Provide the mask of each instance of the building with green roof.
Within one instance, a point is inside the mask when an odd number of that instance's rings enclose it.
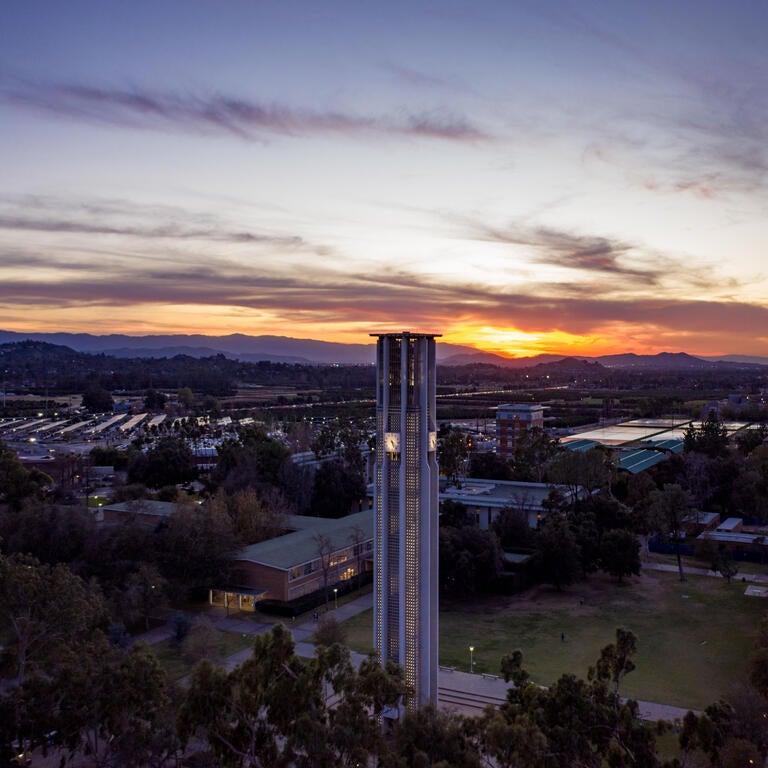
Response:
[[[288,602],[308,594],[348,581],[360,573],[372,571],[373,545],[373,511],[368,510],[336,519],[301,516],[287,516],[286,522],[289,533],[245,547],[233,555],[231,583],[211,591],[210,602],[252,611],[255,603],[262,598]]]

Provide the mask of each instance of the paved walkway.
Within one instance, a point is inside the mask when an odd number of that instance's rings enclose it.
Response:
[[[764,584],[768,585],[768,574],[743,573],[739,572],[731,579],[734,581],[741,581],[751,583]],[[679,571],[677,564],[649,562],[642,562],[642,569],[678,573]],[[706,576],[714,578],[723,578],[720,573],[710,569],[691,567],[684,565],[683,570],[685,575],[695,575]]]
[[[313,619],[299,624],[294,624],[291,620],[286,620],[285,625],[290,630],[294,640],[297,655],[309,658],[315,656],[315,645],[308,640],[316,631],[318,624]],[[262,634],[270,629],[272,625],[255,622],[246,619],[221,616],[217,617],[214,613],[207,614],[218,629],[239,632],[252,635]],[[333,616],[338,622],[342,622],[373,607],[373,594],[369,593],[351,601],[343,603],[336,609],[332,609],[323,615]],[[247,648],[225,659],[224,665],[227,670],[231,670],[250,656],[251,650]],[[357,665],[364,659],[364,655],[352,652],[352,661]]]
[[[441,666],[438,675],[438,690],[441,706],[469,714],[475,714],[487,704],[500,704],[505,700],[507,689],[511,686],[495,675],[469,673]],[[268,631],[272,624],[258,622],[239,616],[226,616],[223,609],[213,609],[206,614],[213,624],[220,629],[254,636]],[[308,658],[315,656],[315,646],[309,640],[317,628],[317,622],[310,620],[296,625],[289,620],[285,624],[293,635],[297,655]],[[683,717],[688,709],[650,702],[638,702],[641,718],[648,720],[672,720]],[[333,615],[340,623],[371,608],[374,596],[370,593],[359,598],[342,604],[336,609],[329,610],[327,615]],[[225,667],[229,672],[251,655],[251,648],[246,648],[226,658],[224,662]],[[154,643],[170,637],[170,628],[157,628],[135,639]],[[353,663],[358,666],[366,656],[352,651],[351,657]],[[659,564],[658,570],[671,570],[676,571],[676,567]],[[657,564],[646,564],[652,567]]]

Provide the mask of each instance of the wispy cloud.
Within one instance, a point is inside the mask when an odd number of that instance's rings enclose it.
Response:
[[[541,263],[587,271],[637,277],[646,274],[640,270],[622,265],[621,260],[633,248],[628,243],[603,237],[582,236],[551,228],[514,225],[506,228],[483,226],[476,231],[475,238],[487,241],[515,245],[529,246],[536,251],[535,260]]]
[[[182,240],[208,240],[216,242],[249,243],[266,243],[283,246],[300,246],[304,244],[302,238],[294,236],[285,237],[269,235],[245,231],[231,231],[202,228],[188,227],[173,223],[153,227],[143,226],[115,225],[58,219],[9,216],[0,214],[0,229],[92,235],[115,235],[145,238],[156,238]]]
[[[399,63],[388,62],[382,66],[394,79],[400,85],[408,86],[418,90],[427,92],[442,91],[476,95],[475,90],[459,76],[451,75],[437,75],[404,66]]]
[[[585,278],[586,282],[552,282],[546,289],[550,295],[561,297],[585,290],[592,296],[613,295],[619,290],[625,294],[646,294],[650,290],[659,291],[669,285],[677,294],[681,285],[704,290],[718,289],[737,290],[741,282],[732,275],[720,275],[705,264],[699,264],[694,272],[682,257],[671,256],[622,239],[598,235],[587,235],[544,226],[531,225],[524,222],[514,222],[506,226],[497,226],[475,219],[451,217],[451,222],[459,221],[461,236],[481,241],[528,248],[527,261],[536,264],[547,265],[570,270],[576,275]]]
[[[180,245],[194,241],[240,245],[250,245],[274,248],[283,252],[300,251],[328,253],[330,249],[326,246],[315,244],[296,234],[234,226],[207,212],[187,209],[178,206],[154,205],[119,199],[64,199],[47,196],[0,196],[0,232],[6,231],[11,238],[14,232],[38,234],[57,234],[79,236],[80,250],[87,251],[89,242],[104,245],[99,236],[105,235],[123,239],[125,243],[135,240],[158,240]],[[60,250],[66,246],[61,242]]]
[[[461,115],[447,110],[434,110],[406,115],[399,119],[377,116],[362,116],[336,111],[312,111],[275,103],[266,103],[218,94],[165,93],[138,88],[110,88],[81,84],[43,83],[7,78],[0,82],[0,102],[20,108],[87,121],[139,129],[178,130],[210,134],[225,134],[249,141],[262,140],[271,135],[298,137],[320,134],[364,137],[371,134],[434,139],[461,142],[487,140],[491,135]]]
[[[395,317],[421,327],[443,327],[459,322],[504,328],[512,327],[535,334],[559,331],[587,335],[611,333],[608,329],[629,326],[651,329],[666,339],[680,338],[680,348],[691,335],[732,336],[731,348],[738,348],[738,339],[754,336],[751,329],[768,327],[768,308],[737,301],[695,301],[671,298],[641,297],[621,300],[587,285],[562,286],[559,291],[545,285],[530,285],[524,290],[511,290],[489,284],[464,284],[431,278],[403,270],[383,270],[377,273],[349,273],[307,261],[300,270],[282,273],[265,264],[242,265],[222,259],[211,263],[135,262],[128,259],[115,263],[94,264],[88,273],[60,270],[56,281],[37,277],[34,269],[46,267],[44,256],[38,256],[23,277],[8,267],[0,267],[1,304],[45,308],[80,307],[133,307],[145,313],[147,306],[193,305],[238,307],[245,310],[266,311],[289,322],[346,323],[352,321],[373,326]],[[2,265],[9,262],[0,251]]]

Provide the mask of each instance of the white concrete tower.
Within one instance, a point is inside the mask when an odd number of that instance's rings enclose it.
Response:
[[[437,701],[438,643],[438,469],[437,463],[435,335],[404,332],[397,334],[374,334],[377,338],[377,411],[374,506],[375,510],[374,546],[375,550],[374,587],[374,642],[383,662],[391,660],[401,664],[414,694],[405,704],[410,707]]]

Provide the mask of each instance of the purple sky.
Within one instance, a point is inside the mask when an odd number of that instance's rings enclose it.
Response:
[[[421,3],[181,1],[117,3],[48,1],[0,4],[0,329],[26,331],[266,333],[365,342],[370,331],[410,328],[443,333],[445,339],[512,354],[682,350],[705,354],[733,352],[768,356],[768,226],[766,186],[768,167],[768,6],[763,2],[441,2]]]

